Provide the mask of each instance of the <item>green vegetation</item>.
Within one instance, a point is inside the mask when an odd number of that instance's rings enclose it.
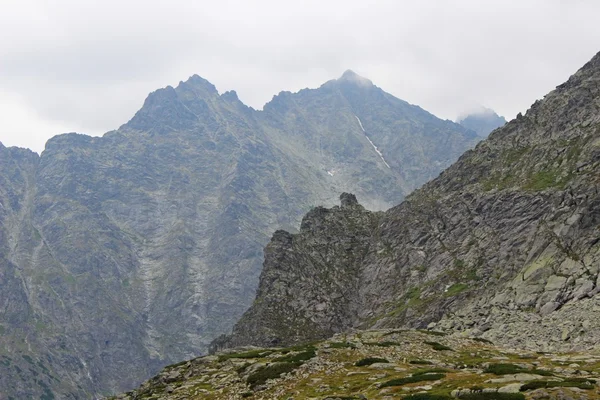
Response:
[[[453,349],[449,347],[444,345],[437,342],[427,341],[426,341],[423,343],[430,345],[434,350],[439,351],[447,351],[445,350],[453,351]]]
[[[252,374],[248,377],[247,382],[252,388],[265,383],[269,379],[273,379],[278,378],[284,373],[288,373],[293,371],[303,364],[300,362],[281,362],[279,363],[275,363],[264,367],[258,370]]]
[[[433,368],[429,369],[419,370],[413,372],[412,375],[413,376],[417,376],[429,374],[440,373],[446,373],[450,372],[446,369],[442,368]]]
[[[345,342],[332,342],[329,347],[332,348],[346,348],[355,349],[356,347],[353,343]]]
[[[305,351],[294,354],[291,354],[279,357],[274,360],[276,362],[286,362],[290,363],[303,362],[311,359],[312,358],[316,357],[316,351],[313,349]]]
[[[452,399],[452,397],[444,395],[440,395],[425,393],[418,393],[420,394],[415,394],[403,397],[404,400],[448,400]]]
[[[475,392],[466,394],[459,396],[459,399],[470,400],[525,400],[525,396],[521,393],[509,393],[487,392]]]
[[[269,350],[255,350],[241,353],[233,353],[221,355],[219,357],[219,361],[225,361],[229,359],[243,359],[260,358],[264,357],[273,353],[273,351]]]
[[[400,343],[392,341],[384,341],[382,342],[367,342],[363,343],[366,345],[373,346],[385,347],[400,346]]]
[[[527,371],[526,369],[517,365],[508,363],[504,364],[499,363],[497,364],[491,364],[482,372],[486,373],[490,373],[496,375],[503,375],[521,373]]]
[[[239,374],[241,374],[252,364],[248,362],[245,363],[237,368],[236,367],[236,372]]]
[[[33,365],[34,365],[34,363],[32,359],[29,355],[22,355],[22,358],[26,360],[29,363]]]
[[[382,358],[372,357],[368,357],[360,360],[355,363],[355,366],[367,366],[371,365],[375,363],[389,363],[388,359]]]
[[[438,336],[446,336],[446,333],[438,331],[429,330],[423,329],[418,329],[419,332],[424,333],[429,335]]]
[[[283,348],[279,350],[280,353],[285,354],[289,352],[300,352],[304,351],[315,350],[316,352],[316,348],[315,345],[321,342],[317,341],[314,341],[312,342],[307,343],[291,346],[292,347]]]
[[[554,372],[553,374],[552,372],[547,370],[539,369],[534,368],[534,369],[527,371],[530,373],[543,376],[554,376]]]
[[[422,365],[429,365],[433,364],[433,362],[426,360],[411,360],[410,359],[409,364]]]
[[[562,188],[566,182],[565,180],[560,178],[558,169],[549,169],[547,170],[543,170],[535,173],[529,178],[528,182],[524,185],[524,189],[534,191],[541,191],[553,187]]]
[[[580,389],[589,390],[593,389],[595,385],[595,381],[586,379],[569,378],[568,380],[562,381],[544,381],[540,380],[534,381],[529,382],[521,386],[520,391],[536,390],[542,388],[569,387],[574,387]]]
[[[514,364],[506,363],[504,364],[500,363],[498,364],[490,364],[484,371],[484,373],[489,373],[497,375],[502,375],[522,373],[528,373],[535,374],[543,376],[553,376],[554,374],[550,371],[545,370],[541,369],[534,369],[536,368],[530,370],[519,366]]]
[[[478,337],[474,337],[476,338],[470,338],[473,340],[479,342],[493,345],[493,342],[487,339]]]
[[[462,292],[468,288],[468,285],[463,283],[456,283],[449,287],[444,294],[448,297],[454,296]]]
[[[396,386],[401,386],[406,384],[427,381],[434,381],[442,379],[445,377],[445,374],[439,373],[432,374],[426,374],[414,376],[410,376],[402,378],[394,379],[387,381],[381,384],[380,388]]]

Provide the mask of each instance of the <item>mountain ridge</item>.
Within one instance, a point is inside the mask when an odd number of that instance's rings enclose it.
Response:
[[[476,137],[463,128],[431,117],[424,121],[400,102],[390,102],[377,90],[328,89],[285,95],[267,112],[259,112],[243,105],[230,91],[220,95],[214,86],[197,75],[186,81],[151,93],[130,121],[99,138],[70,133],[51,138],[40,156],[1,147],[0,203],[11,206],[0,210],[0,274],[11,284],[0,295],[0,304],[11,305],[0,325],[0,386],[15,398],[38,397],[50,393],[60,397],[82,398],[103,396],[133,387],[165,365],[203,353],[213,338],[229,329],[250,304],[256,289],[265,244],[276,229],[296,230],[305,212],[316,204],[333,205],[340,192],[351,191],[359,195],[363,204],[374,209],[388,208],[476,143]],[[429,146],[433,135],[445,146]],[[376,150],[380,149],[390,169]],[[364,132],[355,116],[361,117]],[[400,158],[403,168],[393,163]]]
[[[360,329],[437,326],[478,336],[508,345],[540,351],[596,346],[600,339],[595,333],[593,302],[569,307],[571,319],[559,319],[561,307],[586,298],[597,298],[600,250],[597,239],[600,217],[597,211],[600,189],[596,172],[600,162],[600,52],[564,83],[532,105],[525,115],[521,114],[464,154],[439,176],[408,196],[404,202],[384,212],[377,227],[367,235],[358,229],[363,213],[347,208],[343,217],[327,219],[336,209],[307,214],[317,225],[326,223],[330,231],[306,230],[292,236],[284,247],[275,238],[268,246],[275,254],[265,259],[257,299],[236,325],[231,336],[218,339],[213,344],[213,350],[229,346],[283,344],[322,339],[350,329]],[[350,261],[341,249],[347,240],[357,240],[360,255]],[[326,295],[332,285],[346,296]],[[334,320],[334,314],[355,316],[344,321]],[[540,323],[530,326],[528,319],[539,319]],[[285,268],[276,260],[284,256]],[[351,275],[339,280],[341,271]],[[529,330],[527,337],[519,334],[524,330]]]

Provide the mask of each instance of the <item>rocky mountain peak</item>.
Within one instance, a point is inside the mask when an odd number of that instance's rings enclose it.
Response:
[[[472,130],[482,137],[486,137],[494,130],[502,126],[506,123],[506,119],[503,117],[498,115],[494,110],[484,107],[479,108],[471,111],[459,117],[456,122],[468,129]]]
[[[372,81],[367,78],[361,76],[351,70],[346,70],[338,80],[337,78],[337,82],[344,83],[350,83],[355,84],[359,86],[365,87],[369,87],[373,86]]]
[[[344,207],[351,207],[359,204],[355,195],[350,193],[342,193],[340,196],[341,206]]]
[[[181,81],[178,86],[178,89],[187,87],[197,89],[195,90],[201,91],[207,94],[218,94],[216,87],[212,83],[196,74],[194,74],[186,81]]]

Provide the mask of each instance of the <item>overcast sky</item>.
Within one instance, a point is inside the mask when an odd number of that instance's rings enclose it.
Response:
[[[127,122],[141,106],[148,93],[160,87],[177,84],[195,73],[211,81],[221,93],[234,88],[243,102],[260,110],[278,91],[316,87],[350,69],[372,80],[375,84],[398,97],[422,107],[440,117],[450,119],[480,104],[492,108],[509,120],[566,79],[600,50],[600,0],[411,0],[226,1],[171,0],[167,1],[139,0],[0,0],[0,142],[42,151],[46,140],[59,133],[74,131],[98,136]]]

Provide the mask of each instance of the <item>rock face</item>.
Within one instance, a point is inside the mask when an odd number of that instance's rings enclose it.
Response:
[[[457,123],[468,129],[472,130],[482,137],[486,137],[494,130],[506,124],[507,120],[503,117],[498,115],[492,110],[484,107],[483,109],[465,116],[458,119]]]
[[[87,398],[132,388],[167,364],[204,353],[211,340],[229,329],[250,304],[258,283],[264,245],[276,229],[295,229],[304,213],[317,204],[333,205],[340,192],[353,191],[372,209],[384,209],[438,173],[478,140],[471,132],[391,96],[364,79],[349,73],[316,89],[277,95],[261,112],[246,107],[233,91],[220,95],[212,84],[199,77],[150,93],[143,106],[127,124],[98,138],[66,133],[50,140],[41,156],[20,149],[0,147],[0,355],[0,385],[3,397],[28,398],[47,396]],[[348,196],[345,207],[363,209]]]
[[[524,116],[520,115],[463,156],[437,178],[412,194],[400,205],[380,214],[371,213],[358,206],[315,210],[306,216],[300,233],[295,235],[281,233],[269,244],[256,300],[234,328],[232,336],[220,339],[214,347],[280,343],[285,344],[322,338],[354,328],[411,327],[436,326],[482,336],[507,344],[535,349],[588,349],[600,343],[598,323],[600,312],[600,179],[600,58],[599,53],[566,82],[532,106]]]

